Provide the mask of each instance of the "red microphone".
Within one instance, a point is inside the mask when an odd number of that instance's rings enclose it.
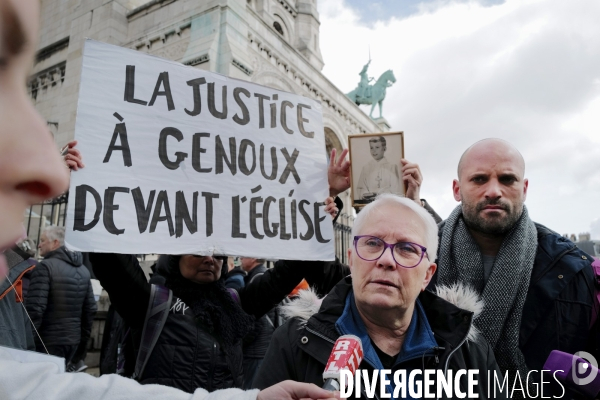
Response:
[[[325,368],[323,375],[324,383],[323,388],[330,391],[340,391],[340,370],[348,370],[353,376],[363,359],[363,351],[361,339],[354,335],[343,335],[338,338],[333,348]]]

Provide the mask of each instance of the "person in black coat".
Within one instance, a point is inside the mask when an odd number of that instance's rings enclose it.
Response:
[[[161,256],[157,270],[164,278],[165,286],[172,291],[173,296],[166,322],[139,381],[145,384],[155,383],[178,388],[190,393],[200,387],[210,391],[233,387],[241,387],[243,382],[242,355],[242,339],[254,328],[254,319],[259,318],[276,305],[302,280],[305,270],[283,267],[270,270],[258,277],[250,284],[238,291],[239,303],[233,299],[221,276],[223,257],[198,256],[191,255],[175,256]],[[112,304],[130,327],[135,343],[139,345],[149,303],[151,288],[135,256],[118,254],[90,254],[96,275],[108,293]]]
[[[46,349],[50,354],[65,358],[67,364],[70,362],[75,363],[81,360],[85,353],[97,307],[94,297],[88,269],[82,266],[83,258],[81,253],[67,250],[64,246],[64,227],[50,226],[45,229],[41,236],[39,247],[44,260],[32,271],[28,293],[25,301],[26,307],[35,328],[41,337],[41,343],[35,334],[37,352],[45,353]]]
[[[479,306],[469,298],[473,296],[462,287],[455,290],[445,292],[441,298],[428,291],[421,293],[419,297],[424,313],[431,326],[438,349],[427,349],[422,344],[406,357],[390,357],[372,345],[360,367],[371,376],[378,367],[373,365],[375,355],[382,360],[381,366],[391,370],[434,369],[457,371],[463,369],[477,369],[479,372],[476,392],[480,398],[487,398],[487,387],[489,382],[492,391],[496,390],[495,398],[508,398],[506,393],[493,386],[493,381],[488,382],[488,370],[492,380],[494,372],[500,381],[503,375],[497,366],[492,349],[476,331],[473,325],[474,314],[466,302],[476,310]],[[254,388],[263,388],[288,379],[323,385],[323,373],[335,342],[341,334],[336,330],[336,322],[341,319],[347,304],[346,300],[352,292],[352,278],[348,276],[338,283],[330,293],[320,302],[312,291],[301,291],[300,297],[284,306],[282,312],[291,319],[277,330],[254,381]],[[371,398],[380,399],[378,384],[375,397],[368,397],[364,392],[358,395],[361,399]],[[458,300],[460,308],[443,298]],[[460,383],[466,388],[465,379]]]
[[[310,294],[301,294],[299,300],[286,307],[289,321],[276,331],[254,382],[254,387],[261,388],[289,379],[310,383],[321,384],[328,359],[336,341],[342,335],[355,335],[361,339],[364,353],[364,357],[358,368],[373,376],[372,372],[377,370],[404,371],[435,369],[446,374],[448,370],[479,370],[474,390],[479,398],[487,398],[488,380],[494,373],[501,381],[503,376],[498,367],[491,347],[473,327],[473,321],[482,308],[474,292],[468,288],[456,286],[438,290],[438,296],[424,290],[437,268],[428,252],[435,255],[437,244],[437,227],[432,217],[413,201],[390,194],[385,194],[365,207],[353,225],[354,246],[349,252],[351,274],[335,285],[321,304],[310,300]],[[389,398],[396,391],[395,380],[388,372],[388,383],[385,388]],[[379,384],[376,395],[369,394],[365,383],[360,398],[379,398]],[[467,388],[467,378],[462,377],[459,389]],[[498,391],[494,397],[507,398],[506,394]],[[442,398],[455,398],[456,390]],[[304,268],[310,268],[311,263],[306,263]],[[455,300],[453,305],[445,299]]]
[[[275,328],[274,320],[275,316],[274,308],[257,320],[253,331],[245,338],[243,347],[244,359],[244,380],[243,389],[251,389],[254,378],[260,366],[270,342]],[[245,257],[241,257],[241,268],[248,273],[245,277],[245,285],[248,285],[267,271],[264,259],[260,259]]]

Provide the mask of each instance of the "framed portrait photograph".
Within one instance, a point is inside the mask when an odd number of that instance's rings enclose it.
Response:
[[[388,133],[349,135],[349,150],[351,165],[351,189],[352,207],[362,207],[374,200],[377,195],[384,193],[391,193],[404,196],[405,190],[402,179],[401,160],[404,156],[404,142],[403,132],[392,132]]]

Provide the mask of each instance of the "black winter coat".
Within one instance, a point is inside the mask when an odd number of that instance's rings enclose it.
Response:
[[[592,351],[597,359],[600,355],[596,348],[585,348],[590,333],[589,329],[594,301],[594,276],[591,264],[593,258],[580,250],[574,243],[540,224],[536,224],[538,235],[538,248],[531,277],[530,284],[523,311],[519,340],[519,344],[529,368],[541,370],[550,352],[556,349],[572,354],[582,350]],[[595,347],[600,343],[594,341]]]
[[[346,299],[352,288],[351,276],[338,283],[324,299],[319,311],[306,321],[299,318],[291,319],[276,331],[266,355],[254,381],[254,386],[262,389],[287,379],[315,384],[322,387],[324,369],[335,342],[339,336],[335,324],[344,311]],[[487,376],[494,371],[500,379],[501,375],[491,348],[481,336],[467,337],[472,325],[473,313],[459,308],[429,292],[422,292],[419,298],[440,349],[434,354],[429,354],[394,365],[392,370],[409,369],[436,369],[457,371],[459,369],[479,369],[478,382],[476,388],[480,398],[487,398]],[[359,368],[369,371],[369,376],[372,376],[373,366],[363,360]],[[462,379],[461,388],[464,393],[467,387],[466,379]],[[507,398],[499,393],[497,398]],[[363,391],[361,398],[367,398]],[[379,399],[377,389],[375,398]]]
[[[243,375],[242,343],[227,354],[217,339],[205,330],[195,319],[191,309],[186,305],[173,292],[173,299],[167,320],[157,343],[140,380],[142,384],[156,383],[174,387],[190,393],[199,387],[210,391],[233,387],[241,387]],[[150,286],[136,258],[130,255],[112,254],[90,254],[95,273],[108,293],[112,304],[130,327],[137,347],[139,345],[150,296]],[[245,312],[259,318],[281,301],[303,278],[304,270],[285,267],[270,270],[258,277],[249,285],[239,290],[239,295],[242,307]]]
[[[78,360],[85,351],[91,331],[93,321],[97,308],[94,297],[88,269],[82,265],[83,258],[81,252],[71,252],[63,246],[46,255],[43,261],[32,271],[29,288],[26,300],[26,308],[45,345],[79,345],[78,349],[73,359]],[[38,343],[38,351],[45,352],[42,346]]]
[[[263,358],[266,352],[275,328],[274,324],[275,316],[274,308],[256,321],[254,329],[245,339],[243,348],[244,358]],[[248,285],[254,280],[266,272],[267,268],[261,264],[252,269],[245,278],[245,284]]]
[[[526,299],[524,304],[519,339],[519,345],[529,370],[542,370],[545,362],[553,349],[572,354],[585,350],[596,352],[586,346],[589,337],[593,302],[594,278],[591,266],[592,258],[580,250],[573,242],[542,225],[536,223],[538,238],[538,246]],[[437,280],[436,274],[430,283],[430,287],[434,287]],[[441,223],[440,236],[443,227]]]
[[[592,258],[583,252],[572,242],[540,224],[536,224],[538,235],[538,247],[522,317],[519,346],[530,370],[541,370],[552,350],[560,350],[571,354],[584,350],[589,351],[598,359],[600,355],[598,351],[599,342],[597,337],[591,337],[590,326],[593,303],[594,277],[591,265]],[[337,261],[332,263],[313,262],[307,281],[316,287],[319,294],[324,294],[343,277],[351,274],[348,267]],[[434,288],[438,279],[436,273],[427,288]],[[291,266],[300,267],[293,261]],[[321,269],[315,264],[320,263]]]

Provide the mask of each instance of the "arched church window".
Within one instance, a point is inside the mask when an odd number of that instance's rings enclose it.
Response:
[[[282,27],[280,23],[277,21],[276,20],[273,24],[274,29],[281,35],[284,36],[284,32]]]
[[[324,127],[325,137],[325,146],[327,155],[327,159],[328,163],[332,148],[336,148],[339,156],[343,148],[342,144],[333,130],[328,127]]]

